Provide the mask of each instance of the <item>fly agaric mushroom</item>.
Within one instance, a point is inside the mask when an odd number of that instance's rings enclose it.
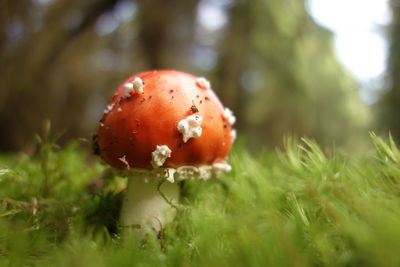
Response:
[[[120,86],[106,108],[102,117],[95,142],[95,146],[104,161],[128,177],[128,183],[120,217],[120,226],[128,226],[149,224],[157,231],[161,230],[164,225],[173,219],[175,211],[171,204],[177,203],[179,196],[179,187],[176,182],[186,179],[208,179],[217,175],[222,172],[230,171],[231,167],[225,163],[236,133],[232,128],[235,118],[230,110],[224,107],[210,87],[210,83],[206,79],[197,77],[183,72],[167,70],[144,72],[133,76]],[[167,179],[162,188],[163,196],[157,191],[157,187],[162,179]]]

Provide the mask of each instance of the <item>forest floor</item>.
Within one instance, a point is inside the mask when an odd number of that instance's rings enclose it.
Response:
[[[150,235],[146,240],[139,241],[133,233],[120,235],[118,229],[118,217],[123,189],[127,180],[122,177],[98,178],[106,168],[76,141],[59,149],[49,137],[37,138],[41,149],[33,156],[18,154],[0,155],[0,266],[225,266],[400,266],[400,152],[392,140],[384,141],[372,134],[371,141],[375,146],[374,152],[361,158],[354,158],[349,154],[336,150],[324,151],[314,142],[307,140],[288,140],[284,151],[265,151],[256,156],[249,154],[239,142],[232,151],[229,161],[233,168],[232,172],[218,179],[206,181],[186,181],[183,187],[183,197],[175,221],[166,227],[161,236]]]

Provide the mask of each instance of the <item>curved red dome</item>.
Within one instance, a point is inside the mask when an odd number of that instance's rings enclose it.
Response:
[[[231,133],[231,126],[228,119],[224,117],[224,108],[206,80],[183,72],[167,70],[160,70],[140,73],[131,77],[119,87],[106,109],[99,126],[97,140],[100,156],[109,164],[118,169],[135,168],[152,169],[152,153],[160,146],[167,146],[171,154],[162,163],[161,167],[176,168],[182,166],[201,166],[222,162],[226,159],[233,141]],[[178,130],[178,126],[182,120],[186,119],[192,115],[200,118],[200,129],[192,135],[188,135],[185,141],[183,129]]]

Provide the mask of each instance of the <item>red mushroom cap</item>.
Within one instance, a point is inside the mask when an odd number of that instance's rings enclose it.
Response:
[[[226,159],[233,141],[230,122],[224,117],[224,107],[205,80],[183,72],[167,70],[145,72],[132,76],[123,84],[119,88],[109,103],[101,120],[98,130],[97,143],[100,155],[108,164],[118,169],[134,168],[147,169],[152,169],[152,152],[156,150],[158,146],[167,146],[171,151],[170,157],[163,162],[162,167],[169,168],[177,168],[183,166],[200,166],[223,162]],[[182,134],[178,129],[178,123],[191,115],[197,115],[202,118],[201,127],[201,136],[194,138],[190,138],[185,142]],[[135,80],[143,83],[143,92],[126,90],[133,85]]]

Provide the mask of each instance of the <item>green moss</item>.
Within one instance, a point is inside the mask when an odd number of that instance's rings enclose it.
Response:
[[[161,239],[151,236],[144,242],[138,242],[133,234],[118,235],[118,217],[124,178],[110,176],[103,166],[77,143],[73,143],[61,149],[48,145],[31,158],[25,155],[0,155],[0,266],[313,266],[317,265],[336,266],[400,266],[400,226],[400,152],[392,140],[385,141],[372,135],[375,152],[362,158],[356,158],[342,152],[322,149],[314,142],[307,140],[288,140],[284,151],[265,151],[257,156],[251,156],[241,145],[237,145],[231,155],[230,162],[234,168],[230,174],[213,181],[186,181],[182,187],[183,195],[182,204],[173,223],[167,226]]]

